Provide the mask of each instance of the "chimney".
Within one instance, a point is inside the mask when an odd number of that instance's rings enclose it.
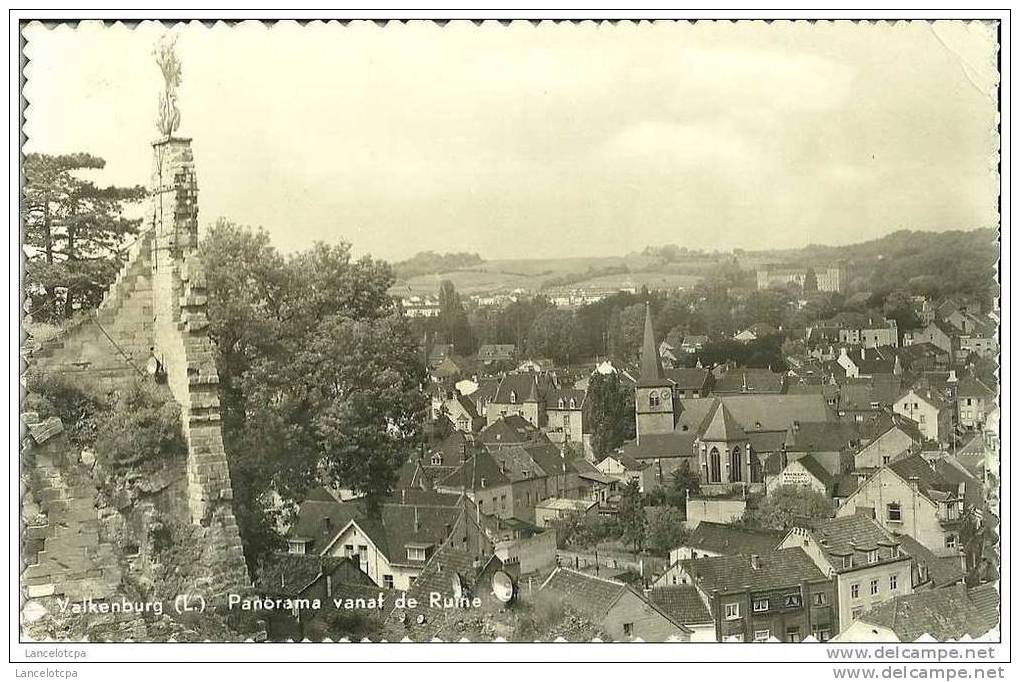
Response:
[[[947,379],[947,383],[957,383],[958,381],[955,369],[951,369]]]
[[[800,428],[800,424],[799,420],[794,420],[792,424],[793,426],[793,430],[798,432]]]
[[[414,518],[414,529],[415,533],[420,532],[420,523],[417,506],[413,506]]]
[[[761,566],[760,556],[757,554],[750,554],[750,565],[753,570],[760,570]]]
[[[860,356],[861,360],[865,360],[865,349],[862,345],[862,347],[860,351]]]
[[[916,494],[918,491],[919,477],[915,476],[910,476],[908,479],[911,488]]]

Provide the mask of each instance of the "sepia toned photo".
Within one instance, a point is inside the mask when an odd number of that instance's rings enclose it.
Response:
[[[20,295],[18,506],[18,642],[172,643],[170,657],[191,655],[184,643],[334,643],[314,655],[341,657],[358,642],[674,642],[677,658],[821,660],[844,644],[1000,643],[1002,540],[1000,441],[1001,268],[1000,157],[1002,25],[997,20],[809,21],[26,21],[21,22]]]

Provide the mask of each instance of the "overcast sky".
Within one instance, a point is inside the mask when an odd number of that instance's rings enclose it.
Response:
[[[265,228],[285,252],[320,240],[348,240],[361,252],[398,260],[421,250],[478,252],[487,258],[614,255],[665,242],[710,249],[785,247],[863,241],[899,229],[946,230],[993,226],[996,222],[996,34],[989,24],[878,24],[701,23],[496,25],[322,25],[179,26],[181,135],[194,137],[202,229],[218,217]],[[27,151],[55,153],[86,151],[107,159],[102,182],[145,185],[149,177],[156,105],[163,80],[150,52],[163,27],[147,23],[139,27],[27,28]]]

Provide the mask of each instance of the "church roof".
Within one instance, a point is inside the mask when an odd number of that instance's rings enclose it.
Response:
[[[746,439],[746,433],[723,402],[718,400],[714,412],[702,435],[702,440],[709,441],[722,441],[727,442]]]
[[[638,386],[655,386],[666,385],[662,375],[662,369],[658,346],[656,344],[650,304],[646,304],[646,315],[643,341],[640,360],[640,374]]]

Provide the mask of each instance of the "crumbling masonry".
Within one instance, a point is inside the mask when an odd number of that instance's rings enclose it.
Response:
[[[186,471],[180,472],[182,504],[170,506],[194,525],[202,548],[200,564],[194,567],[192,589],[212,598],[245,588],[249,583],[232,505],[232,490],[222,437],[214,350],[207,332],[205,277],[197,250],[198,226],[197,185],[190,138],[168,137],[154,143],[151,212],[122,269],[96,313],[33,353],[29,362],[38,371],[59,373],[74,382],[76,376],[109,391],[148,376],[143,369],[155,359],[182,414],[182,425],[188,448]],[[44,566],[45,552],[40,552],[40,563],[31,568],[35,595],[62,594],[61,586],[75,582],[59,562]],[[55,523],[48,529],[34,528],[34,537],[49,547],[57,537]],[[74,494],[95,494],[94,486],[79,486]],[[97,575],[95,566],[76,566],[90,575]]]

